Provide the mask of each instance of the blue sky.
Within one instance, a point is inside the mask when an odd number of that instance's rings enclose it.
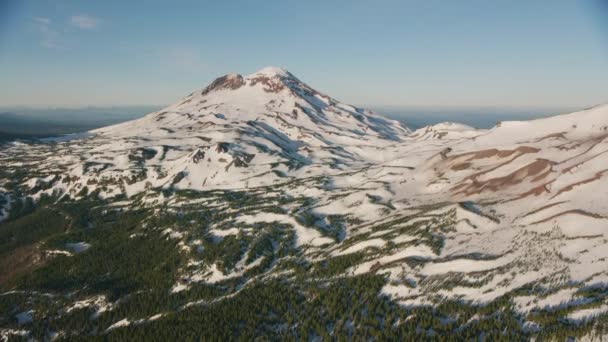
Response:
[[[583,107],[608,101],[606,81],[608,77],[608,7],[600,6],[601,0],[461,0],[293,1],[234,1],[148,0],[144,1],[0,0],[0,106],[90,106],[168,104],[195,89],[201,88],[217,76],[232,72],[247,74],[268,65],[282,66],[316,88],[346,102],[360,105],[426,107],[562,108]]]

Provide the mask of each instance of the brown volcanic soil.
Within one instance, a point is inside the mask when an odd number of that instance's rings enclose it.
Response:
[[[489,158],[493,157],[504,158],[508,157],[516,153],[522,154],[531,153],[536,153],[541,150],[533,147],[525,146],[520,146],[513,150],[506,150],[490,149],[465,153],[452,156],[448,157],[448,160],[452,160],[459,159],[465,157],[464,159],[468,161],[473,160]]]
[[[205,95],[212,91],[222,89],[237,89],[244,85],[244,78],[240,75],[226,75],[216,79],[208,86],[202,91],[201,95]]]
[[[480,181],[476,178],[481,174],[489,172],[487,171],[475,174],[464,179],[462,183],[453,188],[452,191],[455,191],[454,195],[462,194],[467,196],[477,194],[487,190],[494,192],[505,189],[507,187],[519,184],[533,176],[530,182],[537,182],[547,177],[552,171],[553,162],[545,159],[539,159],[515,171],[508,175],[501,177],[492,178],[485,181]]]
[[[531,196],[538,196],[544,193],[550,193],[550,191],[547,186],[555,181],[552,181],[554,180],[551,181],[534,187],[528,191],[523,193],[516,197],[512,199],[505,201],[506,202],[522,199]]]
[[[259,77],[252,78],[251,81],[250,85],[253,86],[257,84],[258,83],[260,83],[264,85],[263,89],[267,92],[272,93],[277,93],[284,89],[285,87],[283,83],[279,81],[274,80],[266,76],[257,76]]]
[[[473,161],[496,157],[501,159],[508,158],[508,159],[484,170],[469,175],[456,184],[451,190],[454,195],[463,195],[467,196],[477,194],[487,190],[494,192],[498,191],[510,186],[518,184],[531,177],[533,177],[529,182],[537,182],[547,177],[552,171],[553,162],[545,159],[539,159],[517,170],[506,176],[480,181],[479,177],[511,163],[518,158],[526,154],[537,153],[540,149],[528,146],[520,146],[512,150],[506,150],[490,149],[459,154],[451,156],[446,156],[436,165],[435,170],[446,170],[459,171],[474,170],[475,165]],[[539,187],[536,187],[529,193],[522,194],[523,197],[548,191],[545,186],[549,183],[546,183]],[[440,171],[438,176],[442,177],[444,173]]]

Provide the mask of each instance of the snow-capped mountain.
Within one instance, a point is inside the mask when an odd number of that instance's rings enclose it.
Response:
[[[604,238],[608,231],[608,207],[603,199],[608,195],[608,153],[608,106],[599,106],[584,111],[531,121],[501,123],[492,129],[451,140],[443,136],[426,136],[433,128],[416,131],[397,149],[404,156],[366,171],[360,178],[388,184],[386,191],[378,195],[391,202],[397,211],[414,209],[426,211],[429,206],[442,204],[435,214],[451,208],[455,211],[453,231],[448,233],[440,255],[434,256],[430,253],[415,253],[418,257],[432,260],[419,269],[419,276],[412,276],[412,270],[406,267],[390,275],[395,283],[387,288],[387,292],[409,304],[420,303],[423,292],[435,298],[459,298],[476,302],[487,302],[530,283],[550,291],[574,285],[581,288],[603,284],[608,278]],[[467,281],[450,290],[432,294],[434,287],[412,286],[409,281],[396,286],[404,277],[418,283],[442,273],[446,282],[453,281],[447,274],[462,274]],[[389,166],[393,168],[408,166],[412,168],[395,175],[385,173]],[[539,309],[533,304],[516,301],[526,310]],[[572,299],[557,296],[555,306]]]
[[[76,170],[77,177],[96,180],[100,177],[136,177],[145,171],[146,177],[125,186],[130,195],[144,187],[173,186],[177,188],[206,189],[217,187],[235,188],[270,184],[301,173],[322,173],[331,168],[337,170],[387,159],[382,147],[399,142],[409,131],[397,122],[384,118],[370,111],[342,103],[311,88],[284,69],[268,67],[248,76],[230,74],[218,78],[205,88],[190,94],[173,105],[140,119],[92,131],[96,136],[91,140],[95,145],[85,157],[87,162],[98,166],[91,172]]]
[[[251,282],[284,277],[308,277],[298,268],[309,264],[310,279],[327,281],[364,275],[382,275],[386,281],[380,293],[410,309],[449,301],[483,306],[505,298],[526,333],[542,330],[534,315],[544,309],[557,319],[575,323],[608,312],[606,289],[608,273],[608,106],[599,106],[579,112],[530,121],[503,122],[488,131],[454,123],[443,123],[412,131],[373,112],[341,103],[311,88],[284,69],[270,67],[248,76],[226,75],[168,107],[139,119],[92,131],[88,138],[50,144],[13,144],[0,152],[0,162],[7,167],[0,177],[2,217],[24,197],[57,201],[105,199],[104,206],[129,210],[151,207],[156,215],[187,217],[193,220],[164,226],[148,219],[131,236],[158,230],[168,239],[175,240],[189,262],[180,269],[170,293],[189,291],[200,284],[223,284],[242,280],[226,298],[236,295]],[[220,250],[239,240],[237,256],[225,257]],[[332,274],[322,273],[333,259],[338,265]],[[200,301],[182,303],[184,308],[199,305]],[[85,241],[93,250],[96,242]],[[589,297],[589,288],[598,289]]]
[[[453,139],[472,138],[480,135],[484,133],[484,130],[480,130],[470,126],[462,124],[450,122],[445,122],[421,128],[413,132],[410,136],[419,139]]]

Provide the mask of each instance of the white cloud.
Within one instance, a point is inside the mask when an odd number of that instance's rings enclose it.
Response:
[[[42,38],[41,42],[40,42],[43,47],[50,48],[58,48],[58,43],[60,36],[58,32],[52,27],[52,23],[50,18],[40,17],[34,17],[33,20],[37,26],[39,32]]]
[[[195,48],[186,46],[175,46],[167,49],[167,53],[169,61],[172,65],[184,70],[190,70],[192,71],[205,69],[207,66],[203,59],[201,54],[199,50]]]
[[[38,23],[41,24],[45,25],[49,25],[51,22],[50,18],[42,17],[34,17],[33,20]]]
[[[91,16],[82,14],[83,15],[75,15],[70,18],[70,22],[72,25],[77,27],[81,29],[88,30],[93,29],[99,26],[100,22],[100,20]]]

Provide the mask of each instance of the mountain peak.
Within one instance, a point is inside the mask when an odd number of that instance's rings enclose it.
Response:
[[[251,86],[259,84],[268,92],[277,92],[291,85],[301,83],[296,77],[285,69],[279,67],[269,66],[261,69],[254,73],[244,77],[239,74],[227,74],[217,78],[202,91],[202,95],[205,95],[217,90],[235,90],[247,84]]]
[[[286,69],[279,67],[271,66],[267,66],[257,71],[249,76],[250,77],[262,76],[271,77],[276,77],[274,76],[283,77],[291,77],[292,75]]]

